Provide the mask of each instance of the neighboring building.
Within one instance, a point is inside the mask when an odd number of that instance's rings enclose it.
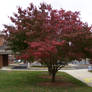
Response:
[[[4,66],[8,66],[8,54],[12,53],[11,52],[10,50],[5,50],[7,49],[6,42],[4,38],[4,34],[0,32],[0,68]]]
[[[89,60],[88,59],[84,60],[84,58],[82,61],[78,61],[76,60],[72,61],[72,64],[80,64],[78,65],[83,64],[90,64]]]

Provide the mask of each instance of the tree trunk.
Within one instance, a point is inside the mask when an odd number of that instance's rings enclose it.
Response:
[[[52,82],[55,82],[55,77],[56,73],[52,73]]]
[[[49,66],[48,69],[49,77],[51,74],[51,70]]]
[[[27,62],[27,68],[30,69],[30,62]]]

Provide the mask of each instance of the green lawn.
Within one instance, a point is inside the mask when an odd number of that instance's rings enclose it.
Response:
[[[57,76],[59,76],[59,78],[57,77],[59,79],[55,80],[61,82],[59,83],[69,82],[67,83],[71,83],[74,85],[65,86],[67,85],[63,86],[62,85],[56,86],[58,85],[50,86],[52,85],[48,86],[47,86],[42,83],[46,83],[49,82],[50,84],[51,79],[49,78],[42,78],[48,76],[48,73],[46,72],[30,71],[0,71],[0,92],[91,92],[92,90],[92,88],[87,86],[78,80],[77,80],[71,76],[65,73],[61,72],[57,73]]]

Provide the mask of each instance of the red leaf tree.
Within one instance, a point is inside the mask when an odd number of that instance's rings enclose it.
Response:
[[[18,13],[16,13],[15,12],[14,17],[10,17],[11,21],[15,24],[11,26],[7,25],[5,25],[5,29],[4,30],[6,33],[7,39],[9,43],[10,48],[15,52],[19,52],[19,58],[27,60],[36,60],[42,63],[43,64],[47,65],[49,73],[52,75],[52,82],[56,81],[55,80],[55,78],[56,72],[66,65],[69,62],[76,59],[79,60],[86,58],[91,58],[91,48],[92,44],[90,44],[90,42],[92,37],[91,30],[90,32],[91,27],[88,27],[88,25],[82,22],[79,17],[79,12],[74,12],[68,11],[62,10],[64,9],[56,10],[52,9],[51,6],[46,4],[42,3],[39,8],[38,8],[32,4],[28,7],[26,9],[18,8]],[[87,45],[87,43],[89,40],[89,45]],[[90,46],[90,51],[89,49]]]

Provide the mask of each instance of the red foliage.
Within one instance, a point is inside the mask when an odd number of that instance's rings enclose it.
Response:
[[[21,41],[22,44],[26,44],[29,46],[25,48],[22,48],[21,58],[23,58],[27,59],[33,57],[36,59],[45,59],[55,55],[56,59],[56,62],[60,59],[64,60],[72,58],[73,59],[79,59],[77,60],[84,58],[91,58],[90,55],[87,54],[92,52],[91,45],[92,47],[92,45],[90,40],[92,39],[92,35],[90,31],[91,27],[87,27],[89,26],[87,24],[82,22],[79,17],[79,12],[66,11],[62,9],[58,10],[56,10],[52,9],[50,5],[47,5],[43,3],[44,4],[41,4],[39,8],[36,7],[32,4],[30,4],[30,6],[23,10],[23,9],[19,7],[18,10],[18,14],[15,13],[14,16],[16,17],[10,17],[11,21],[16,25],[12,26],[5,26],[6,29],[5,30],[6,33],[9,33],[9,39],[12,43],[11,46],[15,46],[16,47],[11,47],[15,49],[20,48],[20,44],[18,48],[18,46],[12,45],[13,44],[12,39],[16,39],[13,41],[16,41],[16,44],[19,44],[18,39],[20,38],[17,38],[23,36],[23,41]],[[70,47],[69,45],[69,41],[70,42],[72,43]],[[16,37],[14,36],[18,34],[20,36],[16,36]],[[89,45],[86,44],[89,43]],[[24,38],[25,35],[25,40]]]
[[[52,56],[53,55],[57,55],[58,53],[58,49],[56,48],[63,46],[64,45],[64,41],[60,42],[54,41],[49,41],[45,40],[47,41],[42,42],[44,41],[35,42],[31,42],[27,43],[29,44],[29,47],[27,51],[25,52],[29,54],[26,54],[28,55],[28,57],[34,56],[35,59],[39,59],[40,58],[41,59],[42,58],[46,59],[44,58],[48,58]],[[28,53],[32,53],[30,54]],[[22,56],[23,56],[23,55],[22,54]]]

